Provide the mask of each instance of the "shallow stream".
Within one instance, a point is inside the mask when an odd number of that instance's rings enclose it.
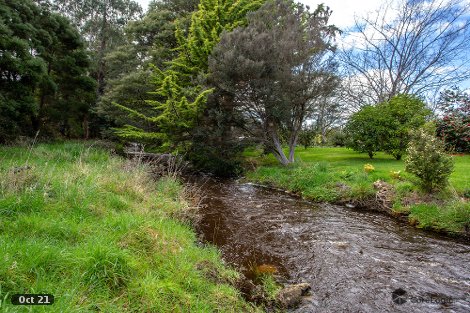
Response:
[[[250,277],[253,268],[266,263],[276,267],[281,277],[288,283],[308,282],[312,287],[311,296],[304,299],[301,306],[291,312],[470,312],[470,245],[441,237],[416,229],[385,215],[326,204],[317,205],[284,192],[233,181],[223,181],[208,180],[199,183],[206,194],[199,231],[203,239],[218,246],[226,262],[230,263]],[[392,301],[392,293],[401,288],[406,294],[398,296],[406,303],[398,304]]]

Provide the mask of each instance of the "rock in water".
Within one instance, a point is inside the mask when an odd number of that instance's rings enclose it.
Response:
[[[285,287],[278,293],[277,300],[283,307],[290,308],[297,306],[301,301],[303,296],[309,295],[308,294],[312,287],[307,283],[299,283],[301,284],[290,285]]]

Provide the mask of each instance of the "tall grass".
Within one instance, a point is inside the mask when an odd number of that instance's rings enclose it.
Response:
[[[196,238],[182,212],[191,211],[197,203],[197,197],[188,201],[188,191],[173,177],[166,177],[154,182],[145,164],[127,161],[109,155],[106,151],[81,143],[39,144],[32,149],[17,147],[0,147],[0,308],[6,312],[246,312],[257,310],[242,300],[239,294],[231,285],[237,278],[237,273],[224,266],[216,249],[209,247],[204,248],[196,246]],[[16,307],[10,304],[9,297],[15,293],[50,293],[56,297],[55,305],[46,307]],[[220,277],[215,281],[208,278],[200,269],[200,264],[213,267]]]

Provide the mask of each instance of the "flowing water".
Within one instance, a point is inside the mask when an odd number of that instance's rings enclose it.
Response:
[[[209,180],[202,185],[206,196],[199,231],[203,239],[218,246],[225,260],[249,276],[256,265],[269,264],[277,267],[282,278],[288,283],[309,282],[312,287],[311,296],[304,299],[301,306],[291,312],[470,312],[470,246],[424,232],[381,214],[354,210],[339,206],[325,204],[317,205],[283,192],[234,181],[215,181]],[[398,304],[392,301],[392,293],[398,289],[402,290],[398,300],[405,299],[406,303]]]

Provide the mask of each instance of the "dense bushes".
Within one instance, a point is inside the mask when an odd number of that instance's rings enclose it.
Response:
[[[450,151],[461,152],[470,152],[470,115],[462,115],[452,114],[445,117],[437,122],[437,127],[438,136],[444,140],[446,145],[446,149]]]

